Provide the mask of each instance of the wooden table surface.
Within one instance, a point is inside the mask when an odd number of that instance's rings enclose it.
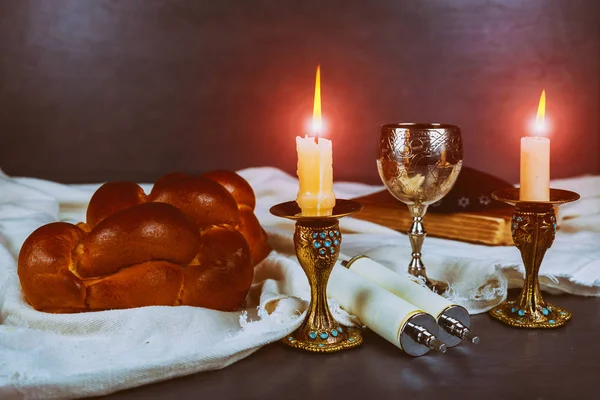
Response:
[[[367,400],[405,398],[459,399],[523,398],[536,399],[597,398],[600,379],[600,299],[571,296],[553,296],[545,294],[545,299],[573,311],[574,319],[564,327],[554,330],[520,330],[507,327],[493,320],[486,314],[473,316],[472,329],[481,336],[480,345],[461,344],[444,354],[431,353],[418,358],[409,357],[393,346],[370,331],[364,332],[365,343],[358,349],[326,355],[312,354],[297,351],[277,343],[266,346],[247,358],[222,370],[201,373],[116,393],[104,398],[113,399],[270,399],[291,400],[328,399],[332,400],[359,399]],[[519,292],[509,291],[509,296],[515,297]]]

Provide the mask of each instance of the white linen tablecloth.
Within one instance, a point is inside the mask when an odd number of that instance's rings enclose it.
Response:
[[[76,222],[84,220],[87,202],[98,185],[65,185],[29,178],[12,178],[0,173],[0,398],[70,398],[100,395],[192,373],[223,368],[251,354],[262,346],[286,336],[301,324],[309,296],[309,288],[305,275],[294,258],[292,241],[293,222],[274,217],[267,211],[274,204],[296,198],[297,180],[277,169],[264,167],[239,171],[253,185],[257,198],[257,216],[268,233],[274,250],[265,261],[256,267],[254,280],[245,309],[238,312],[221,312],[195,307],[154,307],[75,314],[48,314],[35,311],[24,301],[16,271],[16,260],[21,244],[33,230],[42,225],[57,220]],[[600,296],[600,177],[581,177],[553,182],[553,187],[575,190],[583,196],[580,201],[564,206],[561,211],[562,224],[553,246],[547,253],[540,274],[543,290],[593,296]],[[424,246],[424,259],[431,277],[451,282],[451,298],[466,306],[471,313],[482,313],[505,299],[507,288],[519,287],[523,280],[523,267],[518,251],[513,247],[490,247],[428,237]],[[346,255],[366,254],[402,274],[410,257],[410,246],[406,236],[381,226],[352,218],[345,218],[340,221],[344,234],[342,252]],[[377,192],[382,187],[351,183],[336,183],[334,188],[338,198],[351,198]],[[334,315],[344,323],[357,322],[330,300]],[[268,313],[264,306],[275,299],[279,299],[275,311]],[[148,193],[151,185],[142,185]]]

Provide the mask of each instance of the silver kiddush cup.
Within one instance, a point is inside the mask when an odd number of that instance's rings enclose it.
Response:
[[[427,278],[425,266],[422,261],[422,247],[426,234],[423,222],[423,218],[429,205],[440,200],[451,190],[462,168],[463,154],[461,131],[457,125],[430,123],[400,123],[383,125],[381,129],[379,140],[377,165],[381,179],[387,189],[394,197],[408,206],[413,222],[408,234],[412,249],[412,258],[407,270],[411,275],[422,278],[430,289],[437,293],[443,293],[447,288],[447,284]]]

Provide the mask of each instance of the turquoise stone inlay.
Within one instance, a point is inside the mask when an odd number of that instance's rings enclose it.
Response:
[[[542,312],[543,314],[547,316],[549,313],[548,309],[544,308],[543,307]]]
[[[334,232],[332,231],[330,231],[329,234],[330,237],[333,237],[334,236]]]
[[[522,218],[520,217],[518,217],[516,218],[517,222],[521,222],[522,220]]]
[[[327,237],[327,233],[325,232],[321,232],[320,235],[321,238],[324,239]]]
[[[339,245],[339,240],[337,239],[335,239],[333,243],[335,246]]]
[[[564,316],[565,314],[566,316],[566,312],[562,312],[561,310],[560,315]]]
[[[335,249],[336,248],[332,247],[331,246],[330,251],[333,255],[335,253]]]
[[[338,237],[340,236],[340,232],[339,231],[335,231],[335,236],[339,236]]]
[[[550,324],[555,324],[555,320],[552,319],[548,321]]]
[[[342,327],[340,327],[336,330],[338,330],[338,332],[342,333],[343,332]]]
[[[336,331],[334,328],[331,332],[331,334],[333,337],[337,337],[338,335],[337,329]]]
[[[355,341],[354,340],[354,338],[349,338],[348,340],[351,342]]]
[[[321,242],[317,241],[314,241],[313,243],[314,247],[318,249],[319,248],[322,246]]]
[[[321,255],[325,255],[326,254],[326,250],[323,248],[322,247],[319,251],[320,256]]]
[[[317,333],[313,331],[309,333],[309,337],[312,339],[316,339],[317,335]]]
[[[317,345],[320,347],[324,347],[324,345],[325,344],[321,343]]]
[[[517,224],[515,223],[512,225],[513,229],[516,229],[517,228]]]
[[[495,310],[496,315],[497,314],[500,314],[501,312],[501,310]]]
[[[327,339],[329,335],[328,334],[327,332],[323,332],[318,335],[322,338],[320,339]]]
[[[293,341],[294,340],[293,337],[289,337],[288,339],[289,341]]]
[[[516,312],[516,308],[514,306],[512,309],[511,307],[511,312],[514,313]]]
[[[318,235],[317,233],[313,233],[312,236],[313,239],[316,239]]]
[[[518,314],[519,316],[523,316],[525,313],[525,311],[521,309],[519,311],[518,309]]]
[[[331,247],[332,243],[331,240],[325,240],[324,243],[325,247]]]

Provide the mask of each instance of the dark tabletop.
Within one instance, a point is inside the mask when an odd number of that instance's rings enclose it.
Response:
[[[291,400],[328,399],[332,400],[361,399],[367,400],[411,398],[453,399],[524,398],[536,399],[565,398],[597,398],[600,379],[600,299],[571,296],[553,296],[545,294],[544,299],[573,311],[573,319],[565,327],[552,330],[520,330],[502,325],[485,314],[472,317],[472,328],[482,338],[479,345],[464,343],[441,354],[430,353],[418,358],[410,357],[369,330],[364,333],[365,342],[360,348],[326,355],[299,352],[276,342],[267,346],[245,359],[222,370],[201,373],[116,393],[105,398],[118,399],[140,398],[149,399],[269,399]],[[508,297],[515,297],[519,292],[511,291]]]

